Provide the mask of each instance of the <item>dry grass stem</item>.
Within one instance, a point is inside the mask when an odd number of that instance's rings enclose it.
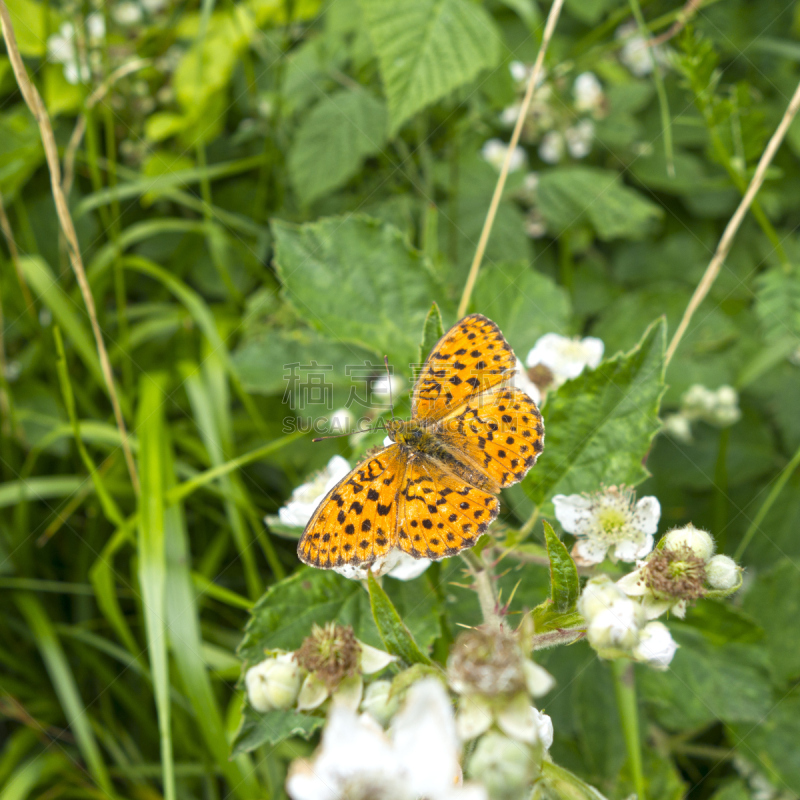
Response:
[[[710,290],[729,252],[736,234],[749,207],[763,183],[766,172],[783,140],[792,121],[800,108],[800,84],[799,84],[778,126],[768,143],[760,159],[752,179],[739,205],[726,226],[715,252],[688,305],[681,321],[670,343],[666,353],[666,365],[670,362],[695,312]]]
[[[527,114],[542,68],[544,58],[558,20],[564,0],[554,0],[547,18],[540,48],[529,78],[526,90],[508,148],[478,243],[458,309],[458,319],[466,314],[477,277],[503,192],[509,170],[511,159],[518,143]]]
[[[18,48],[9,11],[4,0],[0,0],[0,20],[9,58],[20,90],[39,127],[51,180],[51,188],[60,224],[68,245],[70,261],[83,297],[91,323],[100,362],[117,425],[120,432],[121,442],[134,491],[139,494],[139,481],[114,381],[112,370],[97,317],[95,304],[86,275],[75,228],[61,184],[61,171],[56,142],[50,120],[40,95],[28,76]]]

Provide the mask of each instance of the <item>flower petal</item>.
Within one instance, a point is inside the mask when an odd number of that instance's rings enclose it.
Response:
[[[555,678],[545,669],[530,659],[526,659],[523,663],[523,670],[527,687],[532,696],[539,697],[549,692],[556,684]]]
[[[329,697],[329,691],[325,683],[312,674],[306,676],[301,687],[297,702],[297,708],[300,710],[310,710],[319,707]]]
[[[371,674],[379,671],[397,659],[397,657],[359,641],[361,649],[361,671],[365,674]]]
[[[604,343],[601,339],[594,337],[586,337],[581,340],[581,344],[583,348],[584,356],[587,366],[594,370],[599,365],[602,360],[604,349]]]
[[[626,562],[632,562],[642,558],[652,551],[654,539],[652,533],[642,537],[638,537],[619,542],[615,547],[614,554],[616,559]]]
[[[577,554],[584,565],[599,564],[604,560],[608,549],[609,543],[598,539],[579,539],[575,544],[573,548],[573,554]]]
[[[332,705],[336,707],[344,707],[354,712],[358,710],[363,694],[363,679],[360,674],[347,677],[341,680],[338,686],[332,696]]]
[[[399,580],[407,581],[412,580],[425,572],[432,562],[428,559],[423,558],[417,559],[401,551],[397,551],[399,556],[396,565],[387,572],[387,576]]]
[[[497,711],[496,716],[498,727],[512,739],[532,744],[536,741],[536,721],[526,693],[523,691],[514,696],[511,700]]]
[[[656,534],[661,514],[661,509],[660,504],[657,498],[653,496],[647,496],[639,499],[635,506],[634,517],[634,521],[639,530],[647,534]]]
[[[493,722],[493,715],[490,703],[484,696],[473,693],[462,696],[456,718],[456,725],[459,738],[465,742],[472,740],[486,732]]]
[[[590,499],[581,495],[574,494],[569,496],[563,495],[557,495],[552,498],[556,517],[564,530],[570,533],[575,533],[580,524],[591,520],[592,516],[591,510],[592,504]]]
[[[643,569],[639,567],[617,581],[617,585],[628,597],[636,597],[648,595],[649,591],[645,583]]]

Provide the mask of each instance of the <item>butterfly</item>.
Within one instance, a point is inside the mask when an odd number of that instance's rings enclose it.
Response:
[[[442,559],[474,545],[499,513],[498,491],[522,480],[543,450],[544,432],[541,414],[530,397],[510,384],[516,369],[516,356],[495,323],[478,313],[459,320],[436,344],[427,359],[412,394],[412,418],[408,421],[392,420],[386,424],[391,443],[357,466],[326,495],[306,526],[298,544],[298,557],[307,564],[324,569],[359,568],[378,572],[395,548],[415,558]]]

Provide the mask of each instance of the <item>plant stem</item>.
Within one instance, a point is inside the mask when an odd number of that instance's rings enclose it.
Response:
[[[799,447],[792,459],[783,469],[773,485],[772,489],[753,520],[737,548],[733,557],[737,562],[741,560],[745,550],[749,544],[761,523],[795,470],[800,464],[800,449]]]
[[[537,506],[531,515],[519,530],[521,540],[527,537],[533,530],[540,515],[540,508]]]
[[[461,555],[473,577],[475,590],[477,594],[484,622],[488,625],[500,627],[502,623],[502,619],[497,611],[497,601],[492,583],[492,576],[489,569],[480,557],[476,555],[471,551],[464,551]]]
[[[545,54],[559,17],[564,0],[554,0],[546,21],[540,48],[530,76],[501,171],[494,192],[459,305],[457,315],[459,319],[466,314],[477,277],[503,192],[509,169],[512,156],[517,146],[537,82],[542,69]]]
[[[633,783],[638,800],[646,800],[639,727],[637,699],[634,676],[634,668],[631,662],[619,659],[611,662],[617,705],[623,731]]]
[[[792,121],[800,108],[800,84],[799,84],[777,128],[768,143],[760,159],[752,179],[739,205],[725,228],[716,250],[688,305],[681,321],[668,347],[665,359],[666,366],[670,362],[696,310],[705,298],[719,273],[731,247],[735,236],[751,203],[763,183],[766,172],[776,153]]]

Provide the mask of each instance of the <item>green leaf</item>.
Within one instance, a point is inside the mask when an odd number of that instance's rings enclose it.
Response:
[[[577,568],[566,547],[558,537],[550,524],[545,519],[543,523],[548,554],[550,561],[551,599],[555,610],[563,614],[574,610],[580,593],[580,585]]]
[[[486,264],[481,271],[474,292],[474,309],[495,321],[519,357],[523,359],[539,338],[548,332],[567,333],[570,313],[570,302],[568,292],[549,277],[535,270],[525,261],[509,263]]]
[[[482,70],[494,67],[500,58],[500,38],[492,18],[476,3],[465,0],[409,0],[399,3],[388,0],[361,0],[366,25],[372,40],[389,104],[391,134],[395,133],[413,114],[475,78]]]
[[[671,624],[671,633],[680,646],[668,671],[663,672],[647,669],[637,670],[637,680],[642,696],[657,723],[672,731],[704,727],[718,720],[729,723],[743,722],[760,723],[773,705],[771,688],[767,672],[767,657],[759,646],[732,643],[717,645],[710,642],[699,632],[684,624]]]
[[[288,164],[291,181],[302,203],[308,204],[342,186],[357,173],[364,159],[380,152],[387,140],[387,113],[384,103],[374,97],[367,91],[359,88],[343,90],[324,97],[308,114],[299,127],[289,154]]]
[[[542,772],[541,777],[534,786],[534,791],[531,796],[532,800],[553,800],[565,798],[572,800],[605,800],[604,796],[596,789],[565,768],[558,766],[551,761],[545,759],[542,763]]]
[[[601,240],[608,241],[616,238],[639,239],[652,230],[653,223],[663,215],[661,208],[645,198],[638,192],[622,184],[619,173],[615,171],[584,167],[563,167],[547,171],[540,178],[538,186],[538,207],[544,216],[551,231],[559,233],[588,222]]]
[[[664,390],[664,353],[666,329],[663,318],[650,326],[637,346],[629,353],[602,362],[596,370],[587,372],[563,385],[548,401],[544,413],[546,424],[546,445],[537,467],[530,472],[523,483],[526,492],[537,505],[548,503],[555,494],[570,494],[598,490],[602,484],[636,484],[649,475],[642,462],[659,427],[658,412],[659,402]]]
[[[795,795],[800,794],[800,749],[797,744],[800,740],[800,688],[794,687],[788,695],[779,694],[776,702],[766,709],[762,717],[752,723],[740,724],[732,726],[732,738],[737,744],[738,753],[746,760],[754,764],[759,771],[763,771],[774,785],[788,790],[788,794]]]
[[[264,713],[260,713],[247,706],[244,711],[241,723],[232,745],[232,752],[234,756],[249,752],[264,744],[275,745],[286,739],[296,736],[307,739],[326,722],[324,717],[300,713],[293,710],[274,710]]]
[[[444,329],[440,311],[437,304],[434,301],[425,319],[423,326],[422,339],[420,344],[419,353],[418,364],[423,365],[427,357],[444,334]]]
[[[430,659],[420,649],[389,598],[370,572],[368,582],[371,606],[374,619],[383,642],[388,652],[401,658],[409,664],[421,663],[430,664]]]
[[[796,680],[800,675],[800,637],[786,634],[795,628],[800,612],[800,583],[797,579],[797,563],[785,558],[771,569],[758,574],[753,584],[744,597],[743,608],[764,630],[766,635],[766,648],[770,656],[770,667],[776,681],[781,684]]]
[[[800,270],[796,266],[786,267],[781,265],[771,268],[760,275],[756,285],[756,311],[766,338],[771,341],[790,335],[796,340],[800,337]]]
[[[415,362],[418,353],[418,333],[439,290],[427,260],[410,246],[395,227],[363,216],[348,216],[297,226],[274,220],[272,227],[276,244],[275,263],[287,298],[301,315],[307,318],[324,336],[369,350],[381,358],[387,353],[398,369]]]

